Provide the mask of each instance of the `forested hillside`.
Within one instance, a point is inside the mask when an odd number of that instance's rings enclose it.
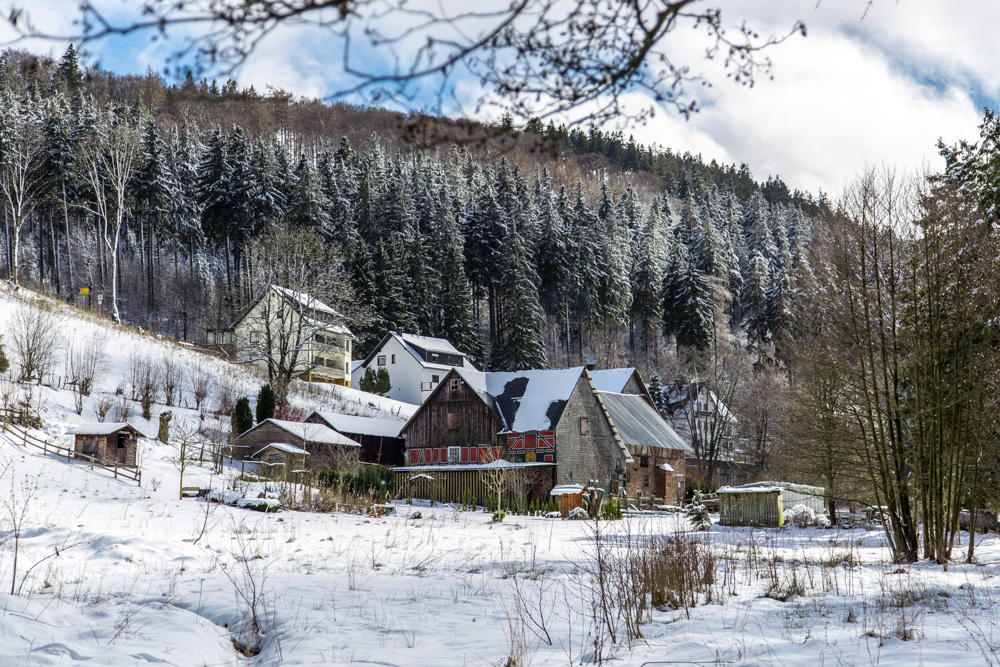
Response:
[[[190,341],[203,342],[206,328],[226,325],[269,280],[311,293],[341,309],[358,338],[354,356],[365,355],[388,328],[447,338],[487,367],[509,369],[578,363],[659,365],[670,348],[706,349],[721,340],[736,340],[769,356],[777,354],[800,279],[810,274],[808,255],[813,217],[828,207],[824,198],[792,191],[776,177],[756,183],[748,167],[705,164],[699,157],[643,146],[619,134],[531,124],[522,130],[437,119],[417,119],[382,110],[298,100],[283,91],[260,92],[206,81],[169,85],[156,76],[116,76],[94,67],[83,72],[72,48],[57,62],[10,50],[0,58],[0,183],[5,201],[2,273],[14,280],[105,311],[120,319]],[[423,141],[419,128],[435,127],[433,142]]]

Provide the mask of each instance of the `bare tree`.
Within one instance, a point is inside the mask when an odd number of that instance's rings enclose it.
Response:
[[[99,119],[97,130],[84,144],[80,162],[82,170],[81,178],[89,189],[89,197],[81,199],[83,207],[98,220],[101,238],[111,262],[111,291],[112,313],[115,322],[121,322],[118,300],[118,276],[119,266],[118,251],[125,217],[129,204],[128,200],[130,183],[141,163],[142,153],[138,129],[128,119],[106,112]]]
[[[161,359],[158,365],[160,384],[164,397],[165,404],[169,407],[174,405],[175,397],[183,380],[183,368],[176,361],[168,351]]]
[[[40,383],[52,367],[61,344],[61,338],[57,319],[53,313],[40,307],[22,303],[15,309],[10,321],[9,337],[18,365],[18,382],[28,382],[35,379]]]
[[[196,365],[189,377],[193,396],[195,401],[195,409],[200,411],[202,404],[208,397],[211,392],[214,382],[211,374],[206,366],[203,362],[199,361]]]
[[[83,398],[90,395],[95,381],[103,370],[106,358],[107,335],[103,332],[98,332],[83,341],[72,340],[67,351],[67,373],[71,384],[73,388],[77,414],[82,414],[83,404]]]
[[[686,116],[697,109],[696,100],[686,92],[686,84],[702,80],[692,61],[719,58],[734,81],[747,86],[771,71],[770,63],[760,51],[806,29],[797,21],[786,34],[762,37],[743,21],[725,22],[721,9],[693,0],[650,2],[531,0],[510,0],[500,3],[413,3],[402,0],[257,0],[235,3],[223,0],[181,4],[173,0],[148,0],[139,19],[120,21],[93,2],[83,2],[80,33],[56,36],[33,26],[23,11],[15,10],[8,19],[23,38],[46,37],[81,43],[147,31],[157,39],[174,27],[184,31],[185,45],[173,56],[179,74],[190,68],[192,57],[199,71],[233,72],[274,30],[291,25],[327,30],[331,49],[339,49],[343,84],[333,97],[363,96],[373,103],[390,101],[408,108],[412,103],[414,86],[422,83],[437,91],[437,102],[430,111],[441,114],[446,103],[463,108],[454,92],[460,78],[468,76],[481,81],[488,90],[474,102],[476,109],[495,105],[524,120],[554,116],[595,123],[626,117],[640,120],[650,116],[659,103],[671,104]],[[693,57],[673,46],[671,34],[699,29],[704,37]],[[631,90],[647,93],[651,103],[637,110],[623,103],[623,95]],[[385,55],[373,61],[371,52]]]
[[[0,168],[0,190],[3,194],[7,210],[10,214],[14,237],[11,276],[15,283],[19,283],[19,254],[21,230],[33,212],[37,197],[44,181],[44,138],[41,128],[41,116],[36,104],[26,97],[22,97],[8,90],[0,98]]]
[[[153,361],[146,353],[135,353],[130,360],[130,384],[132,399],[140,402],[142,409],[142,415],[144,419],[151,419],[151,409],[156,397],[156,368]]]

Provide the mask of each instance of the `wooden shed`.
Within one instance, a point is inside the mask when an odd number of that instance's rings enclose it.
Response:
[[[304,449],[288,443],[274,442],[266,445],[253,454],[251,458],[269,466],[284,466],[286,470],[300,470],[306,468],[306,458],[310,454]]]
[[[774,486],[765,487],[722,487],[717,491],[720,504],[720,526],[744,526],[779,527],[783,525],[783,509],[782,488]]]
[[[146,436],[128,423],[92,423],[79,425],[68,430],[67,433],[75,437],[74,449],[78,457],[85,460],[89,457],[104,464],[131,466],[136,466],[137,439]]]

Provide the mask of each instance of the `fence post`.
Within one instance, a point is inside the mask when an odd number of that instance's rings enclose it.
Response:
[[[118,467],[117,461],[114,466],[113,473],[114,471],[114,478],[117,479]]]

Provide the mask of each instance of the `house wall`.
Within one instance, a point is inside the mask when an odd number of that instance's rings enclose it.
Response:
[[[91,455],[107,464],[119,463],[121,465],[136,466],[137,438],[133,433],[125,431],[125,455],[123,460],[119,460],[118,449],[118,440],[119,432],[108,435],[76,435],[74,439],[74,448],[77,453]]]
[[[421,389],[424,367],[395,337],[390,337],[372,359],[370,365],[375,371],[379,370],[378,360],[379,356],[385,356],[385,367],[390,376],[391,388],[386,396],[393,399],[413,404],[420,404],[424,398]],[[361,364],[353,372],[351,377],[355,387],[364,375],[367,366]],[[442,379],[447,372],[442,370],[441,375]]]
[[[636,395],[645,395],[646,393],[644,389],[640,384],[634,372],[620,393]]]
[[[588,375],[584,372],[578,381],[555,430],[556,440],[556,484],[587,484],[593,479],[603,486],[610,486],[617,462],[624,466],[624,455],[617,443],[603,409],[599,403]],[[589,420],[589,434],[581,435],[580,420],[582,416]]]
[[[267,315],[271,318],[270,327],[273,333],[280,328],[279,311],[287,329],[294,331],[298,325],[299,317],[294,308],[283,303],[283,298],[272,290],[268,290],[267,296],[259,300],[234,327],[233,336],[235,349],[238,361],[247,362],[250,358],[248,351],[256,347],[260,349],[261,342],[252,342],[253,333],[258,334],[260,340],[264,340],[265,324],[262,316]],[[333,344],[315,344],[322,362],[315,360],[316,366],[309,373],[307,378],[311,381],[327,381],[347,386],[351,384],[351,374],[350,363],[352,355],[352,342],[349,336],[329,330],[315,331],[315,333],[334,340]],[[299,353],[299,361],[296,371],[305,371],[314,365],[314,360],[317,355],[316,351],[309,349],[302,349]],[[266,370],[266,363],[262,361],[253,361],[255,365]],[[301,341],[299,347],[305,347],[309,341]],[[326,364],[327,360],[334,362],[335,366],[331,367]],[[306,327],[305,332],[312,332],[314,327]]]
[[[492,445],[501,446],[505,444],[505,439],[497,434],[503,428],[499,418],[475,391],[459,378],[453,375],[442,378],[444,386],[440,387],[404,428],[402,434],[405,438],[407,451],[406,466],[427,463],[441,463],[439,451],[437,461],[433,461],[433,451],[424,450],[445,449],[449,446],[482,446],[486,448]],[[451,378],[458,379],[457,389],[451,390]],[[476,461],[480,458],[477,448],[472,447],[476,452]],[[432,460],[425,460],[429,453]],[[471,454],[467,453],[472,463]]]
[[[309,450],[303,440],[271,423],[265,422],[259,426],[235,438],[233,442],[233,458],[246,460],[266,445],[275,442],[282,442],[290,444]]]

